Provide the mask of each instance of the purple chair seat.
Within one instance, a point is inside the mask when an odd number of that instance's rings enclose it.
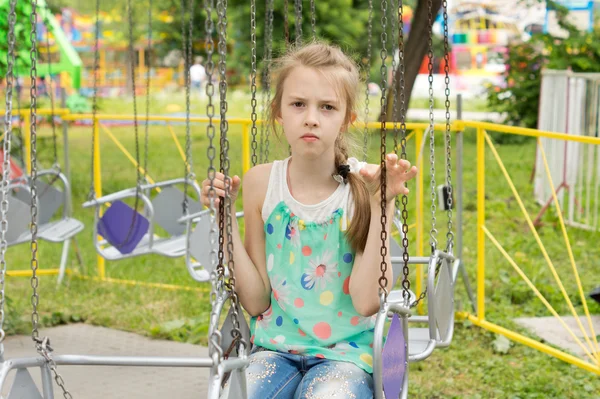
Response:
[[[98,233],[122,254],[128,254],[132,252],[148,231],[149,227],[149,222],[145,217],[122,201],[115,201],[104,214],[98,223]]]

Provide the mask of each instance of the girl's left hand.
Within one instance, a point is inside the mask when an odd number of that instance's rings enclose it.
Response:
[[[408,194],[409,190],[404,184],[415,177],[417,173],[417,168],[413,166],[406,160],[399,159],[396,154],[391,153],[386,155],[386,201],[388,202],[398,195],[404,194]],[[380,198],[380,173],[381,169],[380,165],[372,164],[368,164],[361,169],[359,174],[363,179],[371,196],[375,198]]]

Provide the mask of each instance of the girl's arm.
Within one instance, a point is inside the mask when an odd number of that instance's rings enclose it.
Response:
[[[266,267],[265,242],[264,224],[261,213],[270,174],[271,163],[254,167],[244,175],[243,183],[243,202],[245,226],[245,243],[242,243],[236,217],[232,218],[234,255],[236,286],[236,291],[242,305],[251,316],[261,315],[269,306],[271,289]],[[232,214],[235,214],[235,209],[232,209]]]
[[[381,250],[382,243],[381,238],[381,204],[378,199],[372,197],[370,202],[371,212],[371,217],[367,239],[364,252],[356,254],[352,272],[350,279],[349,290],[354,307],[359,314],[366,317],[375,314],[379,309],[379,279],[381,276],[381,271],[380,267],[382,261]],[[387,234],[387,244],[388,252],[385,259],[387,266],[386,276],[387,278],[387,287],[388,293],[393,287],[393,273],[390,258],[389,243],[391,226],[394,214],[394,201],[388,201],[386,210],[387,220],[386,228]]]

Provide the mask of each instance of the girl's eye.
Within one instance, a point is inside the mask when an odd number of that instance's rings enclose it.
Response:
[[[302,107],[304,105],[303,102],[298,101],[291,104],[295,107]]]
[[[323,104],[323,108],[328,111],[331,111],[335,109],[335,107],[331,105],[327,104],[325,104],[324,106]]]

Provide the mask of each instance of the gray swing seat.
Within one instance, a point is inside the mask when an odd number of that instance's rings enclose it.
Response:
[[[187,224],[186,245],[186,266],[190,275],[195,281],[202,282],[206,282],[210,280],[210,276],[214,269],[213,263],[211,259],[211,248],[212,246],[210,234],[211,225],[209,209],[205,209],[198,212],[180,218],[178,222]],[[242,218],[244,213],[241,211],[236,213],[236,218]],[[228,269],[225,268],[226,277],[229,275]],[[218,235],[213,239],[218,240]]]
[[[63,187],[62,191],[51,185],[39,180],[35,183],[38,199],[38,207],[37,234],[39,238],[49,242],[56,243],[64,242],[72,238],[84,228],[83,222],[69,216],[70,200],[69,196],[70,186],[66,176],[57,170],[53,169],[38,171],[38,177],[50,176],[52,180],[61,181]],[[9,186],[11,195],[7,217],[8,222],[11,227],[7,232],[7,241],[9,246],[29,242],[31,238],[30,226],[31,220],[31,196],[30,177],[21,177],[10,181]],[[62,206],[62,214],[58,220],[53,219]]]
[[[96,250],[102,257],[108,260],[117,260],[149,254],[153,254],[173,258],[179,258],[186,255],[186,229],[194,226],[179,223],[182,212],[182,205],[184,198],[184,193],[175,187],[176,185],[185,184],[186,178],[179,178],[160,182],[142,185],[138,198],[144,203],[144,215],[140,215],[148,220],[149,224],[148,230],[133,250],[125,254],[120,252],[118,248],[109,244],[106,239],[100,239],[98,228],[100,217],[100,212],[102,205],[129,198],[133,198],[137,195],[135,187],[124,190],[88,201],[83,204],[83,208],[95,207],[94,234],[94,242]],[[188,198],[188,212],[197,212],[201,210],[200,202]],[[188,180],[187,184],[193,188],[199,199],[200,193],[200,187],[194,182]],[[163,237],[154,233],[157,225],[168,233],[169,237]],[[151,200],[150,191],[160,187],[162,191]]]

